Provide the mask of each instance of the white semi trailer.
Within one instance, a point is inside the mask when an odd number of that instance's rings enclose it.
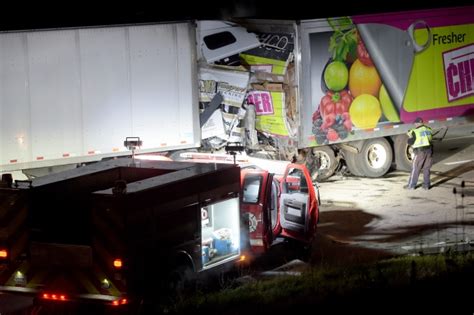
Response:
[[[0,172],[40,168],[95,161],[103,158],[131,154],[123,145],[125,137],[138,135],[145,140],[140,152],[153,152],[189,148],[199,146],[200,139],[195,31],[192,23],[184,23],[88,28],[44,30],[0,33]]]

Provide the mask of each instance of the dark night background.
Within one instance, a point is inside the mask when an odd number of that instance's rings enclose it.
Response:
[[[34,1],[3,2],[0,8],[0,31],[9,30],[106,25],[115,24],[143,23],[192,19],[226,19],[232,17],[244,17],[278,19],[308,19],[372,13],[459,6],[472,4],[472,0],[397,0],[335,0],[325,2],[321,0],[253,0],[195,0],[139,2],[126,1],[110,2],[74,2],[64,1],[60,2]]]

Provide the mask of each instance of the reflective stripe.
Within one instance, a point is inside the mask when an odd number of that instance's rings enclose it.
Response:
[[[264,246],[263,241],[262,239],[250,239],[250,245],[253,246]]]

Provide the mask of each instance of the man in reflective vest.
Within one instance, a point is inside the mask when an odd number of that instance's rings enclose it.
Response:
[[[431,128],[423,124],[422,118],[417,117],[414,122],[416,128],[410,129],[407,133],[409,137],[408,143],[412,145],[414,152],[413,162],[408,184],[405,188],[410,189],[415,189],[416,187],[420,171],[423,170],[423,189],[428,190],[430,187],[430,169],[432,165],[432,156],[433,152],[431,144],[433,133]]]

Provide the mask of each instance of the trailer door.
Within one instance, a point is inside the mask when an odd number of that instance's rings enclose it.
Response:
[[[268,171],[244,169],[241,174],[242,192],[241,213],[248,218],[249,224],[249,241],[251,251],[255,253],[261,253],[267,250],[271,244],[273,239],[272,233],[270,209],[268,205],[268,190],[271,186],[273,176]]]

